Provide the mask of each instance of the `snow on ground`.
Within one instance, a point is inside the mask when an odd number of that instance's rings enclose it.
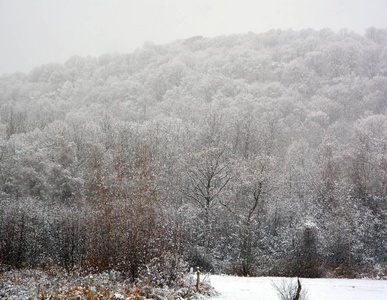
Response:
[[[308,300],[387,300],[387,281],[362,279],[301,279],[302,287],[308,290]],[[272,300],[279,299],[275,289],[272,285],[273,282],[279,286],[283,280],[287,280],[287,278],[269,277],[261,277],[251,278],[214,275],[210,277],[211,285],[221,294],[210,300]]]

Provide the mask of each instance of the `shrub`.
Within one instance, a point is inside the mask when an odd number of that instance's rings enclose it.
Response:
[[[285,280],[285,279],[278,285],[276,285],[273,281],[272,285],[275,289],[276,290],[278,295],[281,300],[307,300],[307,290],[303,289],[301,283],[299,279],[295,280],[291,279]]]

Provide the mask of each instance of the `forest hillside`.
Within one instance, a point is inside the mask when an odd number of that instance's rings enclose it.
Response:
[[[179,272],[190,266],[217,273],[316,277],[327,276],[368,276],[374,278],[387,274],[387,29],[368,28],[363,35],[345,30],[334,32],[328,29],[292,31],[273,30],[260,34],[252,33],[212,38],[198,36],[164,45],[146,44],[131,54],[107,54],[97,58],[73,56],[63,64],[48,64],[37,67],[27,74],[8,74],[0,77],[0,269],[49,268],[53,266],[97,272],[115,270],[133,280],[152,274],[152,282],[161,285],[179,280]]]

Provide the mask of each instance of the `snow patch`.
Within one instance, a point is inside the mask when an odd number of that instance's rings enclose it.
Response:
[[[362,279],[306,279],[301,279],[302,288],[308,290],[308,300],[387,300],[387,281]],[[271,300],[278,299],[276,291],[271,283],[279,284],[284,280],[290,279],[289,278],[277,277],[240,277],[213,275],[210,279],[212,285],[221,295],[210,300]]]

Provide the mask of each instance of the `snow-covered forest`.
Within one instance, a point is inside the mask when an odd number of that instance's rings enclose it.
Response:
[[[49,64],[37,67],[28,74],[8,74],[0,77],[0,270],[27,268],[48,269],[55,266],[95,273],[114,270],[133,280],[152,274],[152,283],[161,285],[179,280],[179,273],[191,265],[205,271],[251,276],[356,277],[366,276],[374,278],[386,275],[387,237],[387,30],[370,28],[362,35],[346,30],[335,32],[328,29],[292,31],[273,30],[260,34],[252,33],[212,38],[194,37],[164,45],[146,44],[131,54],[107,54],[100,57],[71,57],[63,64]]]

